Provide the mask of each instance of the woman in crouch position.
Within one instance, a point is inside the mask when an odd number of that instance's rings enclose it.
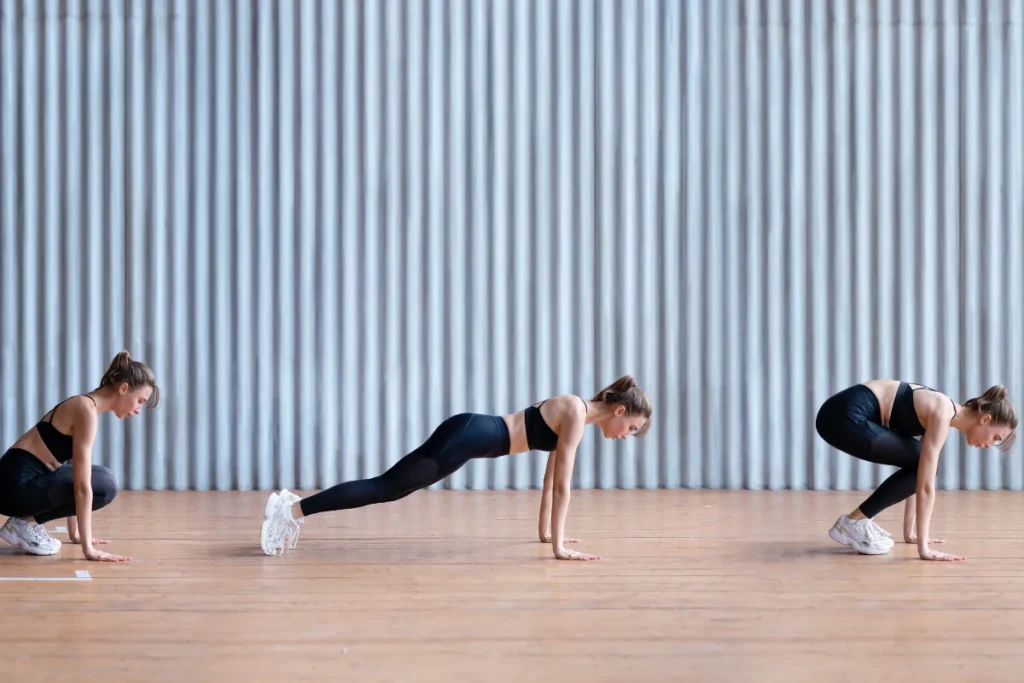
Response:
[[[839,517],[829,532],[832,539],[863,554],[885,554],[894,546],[891,535],[874,523],[873,518],[886,508],[906,500],[904,519],[904,541],[917,544],[920,558],[924,560],[962,561],[965,557],[934,551],[928,544],[944,542],[929,537],[929,526],[935,498],[935,480],[939,456],[952,427],[964,434],[969,446],[986,449],[995,444],[1001,450],[1009,450],[1015,440],[1018,415],[1003,386],[993,386],[980,396],[960,404],[944,394],[923,386],[895,380],[872,380],[846,389],[829,398],[820,408],[816,421],[817,433],[830,445],[862,460],[901,468],[888,478],[855,511]]]
[[[397,500],[446,478],[474,458],[492,458],[534,450],[549,451],[540,508],[539,533],[542,542],[552,542],[554,557],[564,560],[597,560],[597,556],[567,549],[564,544],[574,540],[565,538],[564,531],[570,496],[570,484],[577,447],[587,424],[599,427],[605,438],[618,439],[644,435],[650,427],[652,408],[651,400],[630,376],[623,376],[589,400],[569,394],[548,399],[516,413],[502,416],[471,413],[458,414],[443,421],[424,443],[377,477],[342,483],[303,499],[286,489],[271,495],[266,505],[261,532],[261,546],[265,554],[277,555],[296,547],[300,525],[308,516],[328,511],[349,509]]]
[[[159,402],[159,393],[152,370],[144,363],[131,359],[127,351],[122,351],[113,360],[96,389],[84,394],[65,399],[22,435],[0,459],[0,513],[10,517],[0,530],[0,538],[32,554],[51,555],[59,551],[62,543],[49,535],[42,525],[57,518],[66,517],[70,543],[80,543],[85,559],[117,562],[131,559],[98,550],[93,546],[109,542],[92,537],[91,513],[111,503],[118,492],[114,474],[108,468],[92,463],[92,447],[96,433],[99,413],[110,412],[123,419],[138,415],[143,406],[155,407]]]

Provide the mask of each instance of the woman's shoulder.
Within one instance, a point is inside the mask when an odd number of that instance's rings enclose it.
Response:
[[[61,406],[61,410],[72,423],[72,428],[78,428],[84,426],[95,425],[98,419],[97,407],[94,399],[84,394],[80,394],[66,399]]]
[[[550,397],[543,402],[544,405],[563,415],[585,415],[588,410],[588,405],[585,399],[576,394],[566,393]]]

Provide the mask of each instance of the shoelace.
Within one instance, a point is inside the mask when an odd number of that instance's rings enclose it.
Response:
[[[288,533],[288,528],[283,524],[283,520],[275,519],[272,522],[268,531],[268,543],[271,554],[276,556],[283,555],[287,541]]]
[[[892,538],[891,534],[878,525],[872,520],[870,520],[871,525],[876,531],[878,533],[885,538]]]
[[[286,543],[289,549],[296,549],[301,529],[301,520],[295,520],[291,515],[291,509],[294,503],[300,500],[299,496],[285,489],[281,493],[279,506],[279,513],[287,526],[284,535]]]
[[[292,520],[289,525],[287,536],[289,540],[289,549],[296,549],[300,531],[300,527],[296,521]]]
[[[874,525],[872,521],[867,519],[854,521],[854,527],[863,534],[871,541],[880,541],[884,537],[878,529],[877,525]]]
[[[25,528],[32,540],[43,546],[49,545],[53,540],[46,531],[44,527],[36,522],[26,522]]]
[[[294,549],[297,545],[300,528],[298,523],[288,515],[289,502],[282,501],[274,513],[268,533],[269,546],[272,554],[276,556],[283,555],[287,549]]]

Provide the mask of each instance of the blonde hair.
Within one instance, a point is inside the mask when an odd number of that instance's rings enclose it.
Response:
[[[155,380],[155,376],[152,370],[144,363],[131,358],[129,352],[125,350],[115,356],[101,380],[99,388],[115,388],[122,383],[126,383],[131,391],[144,386],[152,387],[153,392],[147,404],[151,408],[155,408],[160,402],[160,392]]]
[[[1016,428],[1018,424],[1018,414],[1015,407],[1008,397],[1008,391],[1003,385],[996,385],[991,387],[980,396],[964,402],[964,406],[976,413],[990,415],[994,424],[1009,427],[1011,432],[998,446],[999,450],[1008,451],[1012,446],[1016,437]]]
[[[638,415],[646,418],[645,424],[633,434],[637,437],[643,436],[650,428],[653,409],[652,403],[649,397],[637,384],[634,378],[629,375],[625,375],[601,390],[590,400],[594,401],[625,406],[628,415]]]

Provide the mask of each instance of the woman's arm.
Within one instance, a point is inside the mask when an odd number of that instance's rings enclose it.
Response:
[[[571,479],[577,447],[581,439],[585,423],[583,415],[575,412],[563,420],[560,433],[558,446],[553,454],[554,458],[552,520],[552,541],[554,554],[557,559],[591,560],[600,559],[596,556],[565,549],[564,544],[569,541],[564,537],[564,529],[569,504]]]
[[[551,525],[550,527],[554,468],[554,453],[551,453],[548,458],[544,475],[541,500],[538,523],[538,532],[541,543],[551,543]]]
[[[93,546],[94,541],[92,537],[91,518],[93,495],[91,484],[92,465],[91,461],[92,447],[95,439],[97,423],[97,414],[91,409],[79,404],[75,406],[75,420],[72,465],[75,505],[77,524],[77,536],[82,548],[83,554],[88,560],[122,561],[129,559],[97,550]]]
[[[73,516],[70,516],[66,518],[67,529],[69,537],[69,542],[73,544],[78,544],[80,541],[78,530],[77,518]],[[92,541],[93,545],[106,544],[110,542],[107,540],[93,538]]]
[[[916,496],[912,495],[905,501],[904,532],[904,539],[907,544],[917,544],[916,519]],[[946,542],[942,539],[932,538],[927,540],[929,544],[939,544]]]
[[[931,560],[961,560],[965,558],[935,551],[928,547],[930,520],[935,498],[935,488],[934,484],[940,452],[948,436],[950,415],[942,411],[928,417],[928,429],[922,439],[921,456],[918,467],[916,496],[916,533],[920,559]]]
[[[554,473],[555,455],[552,451],[548,458],[543,482],[543,486],[538,523],[538,531],[541,543],[551,543],[552,539],[551,530],[551,517]],[[565,538],[564,543],[574,543],[579,542],[577,538]]]
[[[909,544],[916,543],[916,496],[912,495],[905,500],[905,508],[903,530],[905,542]]]

